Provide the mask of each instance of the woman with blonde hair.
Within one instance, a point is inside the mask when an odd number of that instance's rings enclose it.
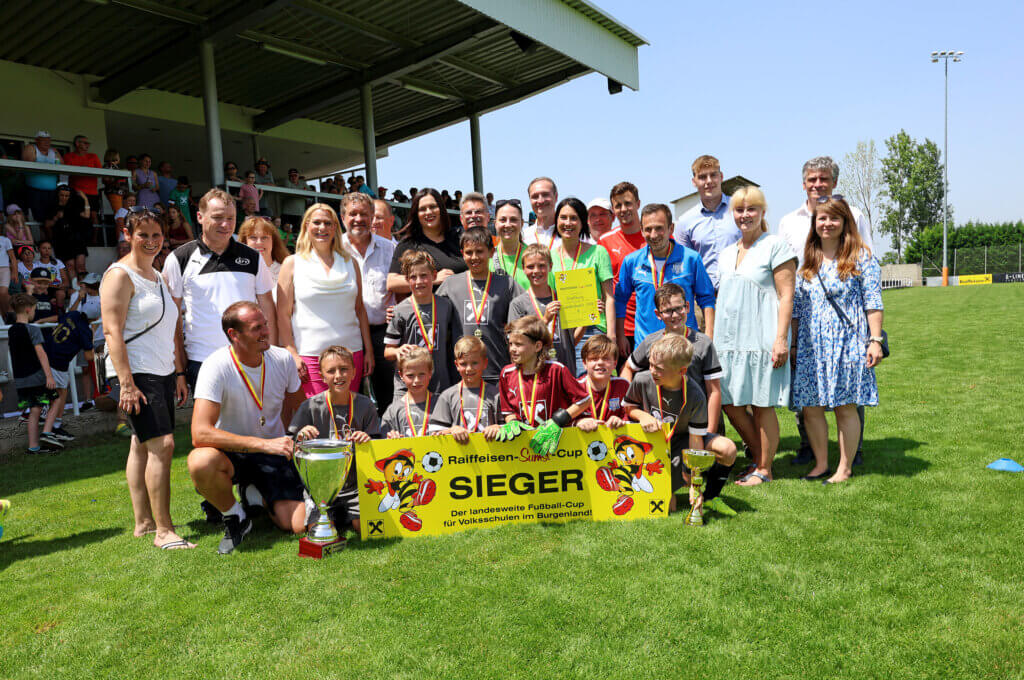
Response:
[[[757,187],[745,186],[734,193],[730,202],[735,222],[741,233],[740,240],[724,249],[719,258],[720,286],[717,300],[714,341],[724,373],[721,383],[723,406],[731,422],[751,449],[754,463],[736,483],[752,487],[772,480],[772,464],[779,444],[779,427],[775,407],[789,407],[790,370],[789,357],[789,337],[797,256],[783,238],[767,233],[765,196]],[[746,412],[749,405],[753,415]]]
[[[342,345],[354,355],[354,368],[351,386],[353,390],[359,386],[363,375],[372,373],[374,361],[368,320],[363,302],[361,278],[359,268],[341,242],[341,227],[335,210],[326,204],[316,203],[305,211],[296,245],[296,252],[285,259],[281,267],[277,288],[277,312],[280,344],[292,354],[300,373],[306,398],[327,390],[327,385],[320,375],[318,359],[321,352],[333,345]]]
[[[284,260],[289,256],[289,252],[277,229],[273,225],[271,221],[263,217],[251,217],[244,220],[238,232],[238,240],[257,251],[267,265],[274,282],[276,296],[276,285]]]
[[[30,228],[25,221],[23,210],[16,204],[11,203],[6,206],[7,221],[5,229],[5,235],[11,242],[15,250],[25,245],[30,246],[34,246],[34,239]]]
[[[811,217],[812,228],[806,240],[803,264],[797,277],[793,314],[793,352],[795,356],[791,406],[801,411],[816,464],[803,479],[834,483],[845,481],[851,477],[853,459],[860,439],[861,423],[857,408],[878,405],[878,392],[874,368],[883,357],[883,313],[879,262],[863,244],[852,212],[841,195],[817,198]],[[828,467],[828,426],[825,416],[826,408],[835,412],[841,461],[834,475]]]

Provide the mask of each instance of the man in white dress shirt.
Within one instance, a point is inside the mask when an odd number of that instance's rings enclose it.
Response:
[[[803,265],[805,243],[812,227],[811,218],[814,206],[819,198],[831,196],[838,181],[839,165],[829,156],[814,157],[804,164],[802,173],[803,179],[803,187],[807,195],[807,200],[796,210],[782,217],[779,223],[778,234],[788,242],[798,256],[798,268]],[[798,454],[790,462],[795,465],[802,465],[814,460],[801,415],[798,411],[796,416],[801,442]],[[851,212],[855,218],[863,245],[874,252],[871,226],[869,221],[858,208],[850,205]],[[865,418],[864,407],[860,405],[857,410],[860,417],[861,427],[861,435],[853,465],[863,465],[863,454],[862,449]]]
[[[387,326],[386,309],[395,304],[394,294],[387,290],[387,278],[395,250],[395,242],[374,233],[372,228],[375,212],[374,201],[367,195],[359,192],[346,194],[342,201],[342,219],[346,232],[343,237],[342,244],[354,258],[360,269],[363,301],[369,323],[375,361],[374,370],[370,377],[374,395],[378,404],[378,413],[382,413],[391,404],[394,376],[393,364],[384,358],[384,337]]]
[[[522,240],[524,244],[540,243],[551,250],[561,243],[555,225],[555,210],[558,200],[558,193],[556,184],[551,178],[542,176],[532,180],[528,186],[528,195],[532,209],[537,218],[535,224],[522,227]]]

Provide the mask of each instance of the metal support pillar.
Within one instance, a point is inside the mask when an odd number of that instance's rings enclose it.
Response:
[[[480,114],[474,112],[469,116],[471,143],[472,168],[474,192],[484,193],[484,188],[480,128]]]
[[[203,40],[200,45],[200,61],[203,89],[203,101],[211,168],[211,186],[223,186],[224,180],[224,168],[217,88],[214,55],[214,43],[210,40]]]
[[[366,184],[376,193],[378,187],[376,157],[376,147],[373,110],[372,89],[370,84],[366,83],[360,86],[361,120]]]

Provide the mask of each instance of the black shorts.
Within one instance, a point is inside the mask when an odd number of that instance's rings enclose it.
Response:
[[[230,460],[234,469],[232,482],[241,486],[251,484],[255,486],[269,507],[278,501],[302,501],[304,487],[292,462],[283,456],[260,453],[246,453],[223,451],[224,455]]]
[[[23,409],[37,407],[41,407],[47,405],[56,398],[55,392],[47,389],[45,385],[34,386],[21,388],[16,388],[19,409]]]
[[[173,373],[164,376],[142,373],[133,373],[133,379],[136,386],[146,398],[147,403],[139,403],[139,413],[127,415],[132,432],[143,442],[158,437],[173,433],[175,425],[175,377]],[[115,402],[119,401],[119,380],[115,377],[108,380],[111,390],[110,396]]]
[[[188,360],[186,366],[186,382],[189,389],[194,397],[198,374],[202,365],[201,361]]]

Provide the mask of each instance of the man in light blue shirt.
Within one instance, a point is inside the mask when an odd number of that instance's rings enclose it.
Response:
[[[741,233],[735,224],[729,208],[729,197],[725,196],[722,189],[723,177],[718,159],[709,155],[701,155],[692,164],[692,182],[699,194],[699,203],[688,210],[680,217],[674,232],[674,241],[698,252],[717,295],[719,284],[718,257],[723,249],[740,239]]]

